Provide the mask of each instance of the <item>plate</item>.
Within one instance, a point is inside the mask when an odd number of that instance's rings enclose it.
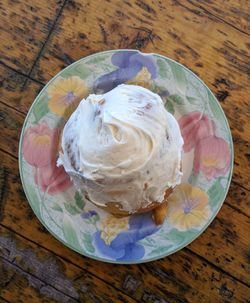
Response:
[[[145,54],[135,50],[113,50],[95,54],[81,59],[61,71],[47,84],[34,101],[26,117],[21,136],[19,150],[19,165],[22,184],[29,203],[37,217],[50,233],[67,246],[81,254],[98,260],[115,263],[140,263],[158,259],[174,253],[187,245],[200,235],[212,221],[221,207],[226,196],[231,181],[233,162],[233,145],[230,130],[223,111],[215,97],[209,89],[195,74],[179,63],[158,54]],[[159,94],[163,99],[166,109],[174,115],[179,123],[184,140],[184,148],[182,166],[184,175],[181,183],[169,198],[167,218],[162,226],[155,226],[150,213],[122,218],[116,218],[86,201],[76,190],[62,167],[56,167],[59,137],[65,122],[81,99],[91,93],[105,93],[121,83],[125,83],[141,85]]]

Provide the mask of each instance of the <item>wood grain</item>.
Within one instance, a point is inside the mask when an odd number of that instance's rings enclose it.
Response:
[[[0,257],[0,271],[1,295],[10,302],[29,302],[33,303],[40,302],[46,303],[53,302],[70,302],[74,303],[79,302],[47,286],[38,279],[26,273],[21,270],[16,266],[5,260]]]
[[[114,298],[118,298],[123,302],[135,302],[134,300],[109,286],[100,279],[89,274],[80,268],[67,262],[44,249],[16,235],[0,226],[0,247],[1,245],[0,255],[3,267],[0,276],[0,286],[3,282],[1,280],[5,280],[5,285],[0,288],[3,297],[10,301],[12,296],[17,297],[15,283],[19,285],[19,293],[29,293],[31,287],[34,288],[34,293],[37,294],[36,300],[41,301],[39,296],[43,296],[53,300],[63,302],[97,302],[116,302]],[[18,283],[20,278],[24,283]]]
[[[62,5],[62,0],[56,1],[51,0],[47,1],[40,1],[36,0],[30,1],[2,0],[0,3],[0,10],[1,20],[0,24],[1,36],[1,42],[0,57],[3,62],[20,71],[28,74],[39,53],[41,48],[45,42],[53,24],[53,22]]]
[[[250,275],[249,252],[249,236],[244,232],[250,228],[250,222],[249,218],[237,212],[233,209],[226,205],[224,206],[210,226],[199,238],[188,246],[188,248],[210,261],[214,264],[235,276],[234,268],[237,268],[237,273],[236,277],[246,283],[250,284]]]
[[[10,302],[4,299],[0,296],[0,303],[8,303]]]
[[[212,14],[223,22],[225,22],[242,32],[250,34],[250,6],[248,0],[238,1],[231,0],[223,1],[217,1],[213,0],[207,1],[206,0],[196,1],[189,0],[193,4],[197,6],[202,8],[203,10]]]
[[[43,85],[32,80],[23,75],[19,74],[13,70],[5,66],[0,64],[0,81],[1,85],[0,96],[0,101],[8,106],[13,108],[22,113],[27,114],[30,107],[36,96],[37,96]]]
[[[16,111],[14,109],[4,105],[5,104],[0,103],[0,126],[2,130],[1,133],[0,149],[4,150],[9,153],[10,153],[16,157],[18,156],[19,137],[20,137],[22,127],[25,117],[25,115]]]
[[[152,3],[148,1],[125,1],[121,3],[118,1],[106,2],[102,11],[100,13],[100,4],[97,0],[84,4],[80,1],[69,1],[66,5],[55,30],[34,70],[33,75],[42,81],[47,81],[63,67],[80,58],[97,51],[118,48],[135,48],[150,52],[158,52],[178,60],[199,73],[205,74],[202,78],[213,84],[209,80],[217,74],[230,71],[226,78],[234,80],[235,73],[248,72],[250,67],[247,65],[248,35],[243,34],[238,42],[239,31],[215,18],[212,14],[207,13],[202,9],[187,1],[156,1]],[[218,69],[217,63],[221,64],[222,68]],[[195,40],[193,35],[187,33],[195,33]]]
[[[229,189],[229,193],[227,198],[225,202],[227,203],[237,211],[242,213],[249,217],[250,217],[250,203],[249,196],[250,192],[246,189],[237,183],[236,184],[233,180]],[[236,177],[234,174],[234,179],[236,179]]]

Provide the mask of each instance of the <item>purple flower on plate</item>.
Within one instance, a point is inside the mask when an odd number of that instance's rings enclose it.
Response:
[[[104,93],[114,88],[118,85],[123,83],[133,78],[145,67],[150,74],[152,79],[155,79],[157,76],[157,69],[156,64],[152,55],[147,54],[143,54],[137,51],[120,51],[111,56],[113,57],[111,59],[112,64],[118,67],[116,70],[101,76],[95,81],[94,86],[94,91],[98,93]]]
[[[92,217],[97,215],[97,212],[93,210],[89,210],[91,211],[84,212],[80,215],[82,219],[88,219]]]
[[[156,232],[159,228],[159,226],[156,226],[154,222],[151,217],[151,213],[144,213],[146,214],[133,215],[129,218],[122,218],[118,219],[113,217],[107,224],[110,224],[111,231],[105,231],[105,227],[107,227],[107,225],[103,228],[95,233],[93,241],[95,246],[101,255],[108,257],[115,260],[122,261],[129,261],[141,259],[144,256],[145,252],[144,246],[136,242]],[[117,225],[122,225],[122,231],[116,234],[115,230],[121,228]],[[117,223],[112,222],[115,219]],[[118,220],[122,220],[120,224]],[[127,227],[125,219],[127,221]]]

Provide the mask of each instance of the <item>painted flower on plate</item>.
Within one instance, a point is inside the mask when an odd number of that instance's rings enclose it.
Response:
[[[50,129],[45,122],[37,125],[31,126],[27,129],[24,135],[23,144],[23,151],[24,159],[31,165],[37,167],[42,167],[47,165],[56,160],[59,138],[59,129]]]
[[[130,80],[129,80],[125,83],[130,84],[142,86],[146,88],[150,88],[151,86],[151,75],[147,68],[145,67],[143,67],[138,73],[135,77]]]
[[[209,181],[220,176],[222,176],[229,170],[231,158],[228,143],[224,139],[213,136],[209,136],[199,141],[195,149],[194,160],[194,173],[197,174],[201,171]]]
[[[81,218],[84,219],[89,219],[93,217],[93,216],[97,216],[98,215],[96,211],[92,210],[86,212],[84,212],[81,214]]]
[[[184,144],[183,148],[184,152],[188,152],[193,148],[195,147],[199,140],[200,140],[209,136],[213,135],[215,130],[215,126],[214,122],[201,112],[194,111],[181,117],[178,122],[181,130],[182,136],[184,140]]]
[[[42,192],[46,192],[49,194],[55,194],[66,190],[72,185],[69,177],[62,166],[58,167],[56,166],[55,162],[52,163],[46,166],[39,168],[38,167],[35,171],[34,178],[35,182],[40,188]]]
[[[208,204],[209,198],[207,194],[202,190],[189,184],[181,184],[175,188],[173,194],[169,197],[168,202],[168,213],[167,217],[171,225],[177,229],[181,231],[186,231],[192,228],[201,228],[210,217],[210,209]]]
[[[70,76],[72,77],[65,78],[59,77],[49,86],[47,91],[49,96],[48,106],[51,111],[56,114],[65,118],[66,120],[69,116],[75,109],[79,103],[88,93],[88,88],[84,80],[77,76]]]
[[[26,161],[35,168],[34,180],[37,185],[39,185],[40,189],[44,192],[47,190],[49,194],[54,194],[58,192],[63,191],[70,187],[72,185],[69,177],[64,170],[63,167],[56,167],[56,159],[58,154],[59,136],[59,130],[56,128],[51,130],[46,123],[42,123],[37,125],[31,126],[25,131],[23,142],[23,156]]]
[[[103,93],[109,91],[117,86],[117,85],[128,82],[128,81],[133,79],[133,84],[145,84],[152,79],[155,79],[157,75],[157,69],[156,64],[152,55],[145,54],[135,51],[120,51],[112,55],[111,61],[113,65],[117,66],[116,70],[109,73],[103,75],[96,80],[94,84],[94,88],[95,92],[99,92]]]
[[[129,219],[128,217],[121,218],[117,218],[111,215],[101,222],[100,231],[101,229],[101,237],[108,246],[118,234],[123,231],[128,230],[129,226],[128,227]]]
[[[152,221],[151,213],[144,213],[146,214],[134,215],[129,217],[123,218],[108,217],[101,225],[100,230],[95,233],[94,240],[94,244],[97,249],[102,256],[108,257],[115,260],[122,261],[129,261],[141,259],[145,255],[145,251],[144,246],[136,242],[154,233],[160,228]]]

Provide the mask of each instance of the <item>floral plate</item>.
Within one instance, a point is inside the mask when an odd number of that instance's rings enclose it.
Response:
[[[113,50],[95,54],[79,60],[62,71],[51,80],[40,93],[31,107],[25,121],[21,135],[19,153],[19,163],[22,182],[28,200],[33,210],[44,226],[59,240],[72,249],[86,256],[103,261],[117,263],[139,263],[158,259],[178,251],[199,236],[213,220],[223,203],[230,184],[233,162],[233,146],[230,130],[224,113],[213,94],[203,82],[189,70],[177,62],[157,54],[144,54],[135,50]],[[179,123],[184,141],[184,147],[182,168],[184,173],[182,184],[177,187],[169,199],[167,218],[162,226],[155,226],[150,213],[122,218],[115,218],[86,201],[75,189],[63,168],[56,166],[60,133],[66,120],[82,98],[91,93],[102,93],[110,90],[121,83],[127,83],[141,85],[159,94],[163,99],[166,109],[174,115]]]

